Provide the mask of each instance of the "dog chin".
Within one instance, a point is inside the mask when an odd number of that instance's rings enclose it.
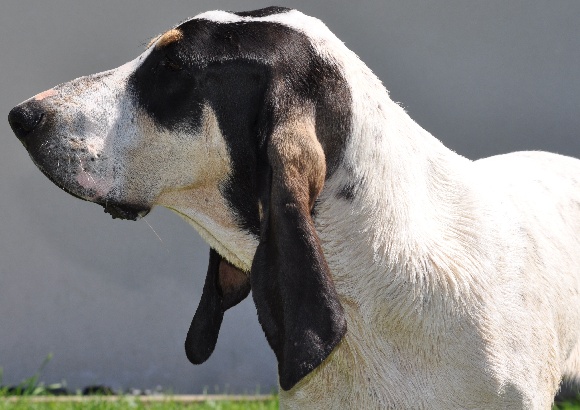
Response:
[[[110,202],[100,204],[104,207],[104,212],[109,213],[112,217],[114,219],[132,220],[134,221],[144,217],[149,213],[151,209],[132,205],[114,203]]]
[[[43,173],[46,176],[57,186],[69,194],[79,199],[96,203],[103,206],[105,212],[110,214],[113,219],[137,220],[145,216],[150,212],[151,208],[120,203],[107,200],[98,200],[92,195],[80,193],[73,189],[68,188],[67,186],[56,179],[50,174],[46,172],[40,165],[39,168]]]

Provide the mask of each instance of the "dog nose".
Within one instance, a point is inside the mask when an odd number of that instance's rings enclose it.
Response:
[[[10,112],[8,116],[8,120],[11,127],[16,136],[20,139],[22,143],[26,145],[27,139],[32,133],[41,123],[44,117],[45,113],[40,104],[36,101],[29,101],[14,107]]]

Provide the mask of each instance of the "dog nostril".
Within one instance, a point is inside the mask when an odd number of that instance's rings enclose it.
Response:
[[[44,111],[38,102],[33,101],[19,105],[11,110],[8,116],[8,120],[11,127],[16,136],[25,144],[25,139],[33,130],[37,128],[44,118]]]

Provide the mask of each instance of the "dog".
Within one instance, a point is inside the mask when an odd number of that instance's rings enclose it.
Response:
[[[141,56],[116,69],[74,80],[43,92],[11,109],[9,123],[39,169],[55,184],[76,197],[100,204],[115,218],[138,219],[158,205],[172,209],[195,227],[211,247],[208,271],[201,299],[185,341],[186,354],[191,363],[204,363],[214,349],[224,312],[252,293],[260,324],[278,362],[281,406],[286,408],[549,409],[562,378],[573,380],[580,375],[580,160],[542,152],[521,152],[472,161],[449,150],[416,123],[389,96],[379,79],[320,21],[291,9],[271,7],[249,12],[210,11],[191,18],[153,39]]]

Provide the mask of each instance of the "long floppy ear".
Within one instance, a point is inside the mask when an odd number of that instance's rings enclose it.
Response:
[[[346,333],[346,321],[314,225],[311,215],[315,200],[323,186],[326,168],[324,153],[315,133],[313,116],[309,113],[300,113],[276,124],[270,135],[267,150],[266,169],[259,184],[262,215],[259,244],[253,260],[251,272],[251,284],[259,321],[278,360],[279,381],[282,388],[287,391],[324,361]]]
[[[190,326],[185,343],[185,349],[188,360],[194,364],[200,364],[206,361],[214,350],[225,311],[242,301],[250,293],[250,281],[249,276],[224,260],[212,247],[210,253],[208,270],[201,299]]]

